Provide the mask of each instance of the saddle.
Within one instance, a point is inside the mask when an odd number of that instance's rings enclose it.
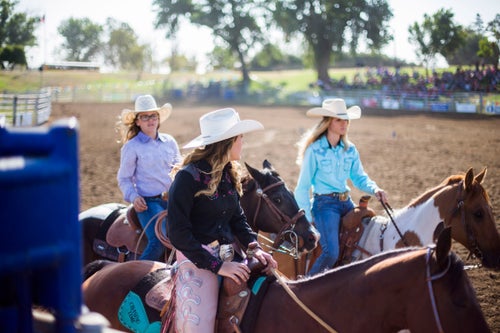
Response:
[[[147,243],[147,237],[141,238],[142,228],[136,213],[132,205],[127,207],[118,209],[111,213],[101,225],[100,230],[101,237],[97,237],[94,241],[94,251],[103,257],[116,261],[121,262],[132,259],[139,256],[144,250]]]
[[[368,207],[368,203],[371,197],[369,196],[362,196],[359,201],[360,204],[342,218],[339,236],[339,257],[334,266],[335,267],[341,266],[350,263],[352,260],[352,253],[357,249],[364,252],[364,249],[358,247],[358,243],[364,231],[364,226],[362,222],[366,218],[370,218],[370,219],[376,215],[374,210]]]
[[[251,297],[252,293],[248,284],[238,284],[229,278],[224,278],[219,295],[218,307],[216,317],[216,327],[215,332],[220,333],[241,333],[240,326]],[[161,313],[162,328],[161,333],[172,333],[176,330],[174,328],[175,298],[175,291],[171,291],[163,294],[173,295],[165,303]],[[251,271],[250,277],[249,281],[255,281],[262,275],[261,271],[265,268],[257,259],[253,257],[252,252],[257,248],[257,243],[250,243],[247,252],[246,263]],[[174,283],[169,287],[175,287]]]

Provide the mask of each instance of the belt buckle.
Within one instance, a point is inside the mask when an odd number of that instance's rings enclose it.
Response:
[[[346,201],[348,198],[348,192],[342,192],[344,193],[339,193],[339,195],[338,196],[340,201]]]

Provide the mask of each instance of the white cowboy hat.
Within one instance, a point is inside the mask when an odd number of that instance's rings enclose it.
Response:
[[[240,120],[238,113],[233,108],[225,108],[210,112],[202,116],[199,121],[201,131],[201,135],[200,135],[182,147],[185,148],[183,149],[200,147],[222,141],[236,136],[242,134],[257,130],[265,129],[260,122],[253,120]]]
[[[149,95],[141,95],[136,98],[135,103],[135,110],[124,109],[121,114],[121,119],[123,123],[130,123],[134,121],[137,113],[144,112],[157,111],[159,114],[159,123],[161,123],[167,119],[170,115],[172,110],[172,106],[168,103],[164,104],[161,108],[158,107],[156,102],[153,96]]]
[[[361,110],[359,106],[353,106],[347,109],[346,105],[344,100],[339,98],[335,98],[333,99],[325,99],[322,104],[322,107],[316,107],[311,109],[307,111],[306,115],[312,117],[333,117],[348,120],[355,119],[359,119],[361,116]]]

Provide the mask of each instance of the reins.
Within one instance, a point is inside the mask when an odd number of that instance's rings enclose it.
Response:
[[[386,212],[395,228],[399,235],[403,243],[407,248],[409,245],[403,235],[395,221],[391,213],[393,210],[389,203],[384,203],[383,200],[379,200],[381,204]],[[386,229],[386,225],[385,224],[381,231],[380,240],[380,248],[382,252],[383,250],[383,235]]]
[[[433,248],[429,247],[426,256],[426,279],[434,317],[439,332],[442,333],[444,332],[441,323],[434,294],[432,285],[432,281],[442,278],[448,271],[451,265],[451,261],[448,256],[448,260],[447,267],[441,272],[432,276],[431,277],[430,270],[430,259],[432,255]]]
[[[278,282],[284,289],[288,294],[304,311],[321,325],[328,331],[332,333],[336,333],[338,332],[334,329],[324,321],[310,309],[301,301],[289,287],[283,279],[281,275],[277,273],[275,269],[271,268],[271,271],[275,277],[276,277]]]

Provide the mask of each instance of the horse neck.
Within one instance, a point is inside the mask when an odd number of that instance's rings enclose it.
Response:
[[[330,270],[325,273],[314,276],[305,280],[290,282],[291,288],[297,292],[297,296],[305,303],[309,305],[321,318],[328,318],[330,323],[346,320],[355,320],[359,313],[355,311],[345,311],[346,308],[353,309],[363,309],[376,308],[377,318],[373,318],[374,322],[391,322],[394,326],[404,327],[405,317],[401,310],[401,305],[412,301],[419,294],[424,295],[425,281],[420,274],[415,274],[415,271],[422,271],[425,267],[425,250],[405,249],[387,251],[354,263]],[[366,297],[355,297],[351,295],[363,295]],[[354,316],[348,319],[346,316]]]
[[[444,221],[446,226],[449,226],[450,221],[449,217],[453,214],[459,200],[458,195],[462,185],[450,179],[449,181],[445,182],[430,190],[411,202],[402,212],[402,221],[411,220],[417,223],[421,223],[421,221],[426,221],[426,225],[431,224],[436,225],[443,221]],[[407,219],[408,216],[403,215],[412,215],[414,219]]]

